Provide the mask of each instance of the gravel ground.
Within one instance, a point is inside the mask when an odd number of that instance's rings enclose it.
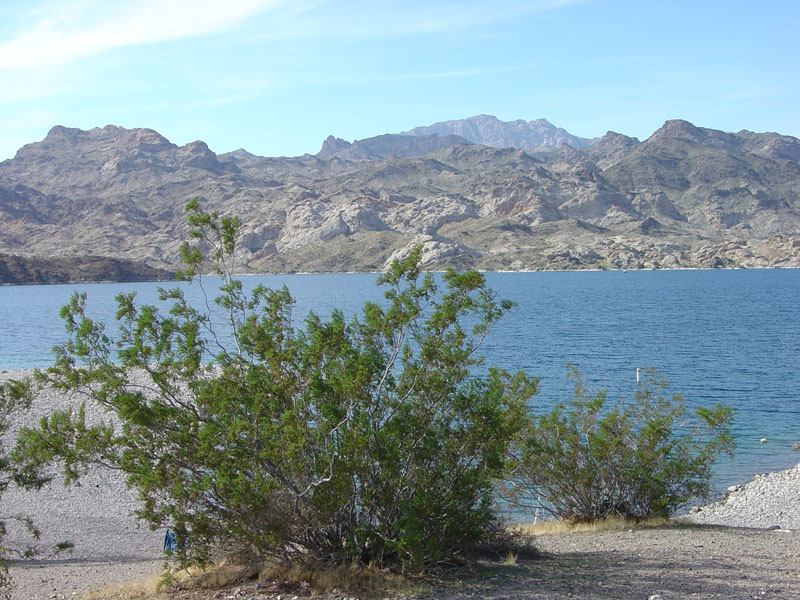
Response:
[[[537,537],[535,545],[547,554],[544,560],[526,562],[506,571],[506,576],[498,579],[496,586],[488,590],[477,590],[479,596],[512,600],[533,599],[559,600],[588,598],[614,600],[672,600],[689,598],[697,600],[726,599],[800,599],[800,533],[795,532],[701,526],[677,527],[594,533],[577,533]],[[477,594],[454,594],[452,600]]]
[[[7,520],[8,532],[3,542],[7,547],[19,549],[34,545],[39,552],[35,559],[18,562],[10,568],[14,599],[76,598],[85,591],[104,587],[111,582],[135,581],[160,572],[163,562],[163,531],[151,531],[131,515],[137,506],[136,494],[126,487],[122,473],[106,470],[97,470],[91,472],[76,485],[65,487],[58,478],[38,492],[25,492],[11,487],[2,495],[2,514]],[[53,410],[79,404],[80,398],[49,391],[40,394],[28,412],[19,415],[9,433],[13,435],[19,426],[35,426],[41,418]],[[8,520],[9,516],[29,516],[41,533],[39,540],[33,540],[20,524]],[[0,372],[0,382],[9,378],[20,378],[32,371]],[[71,550],[55,553],[52,548],[61,541],[69,541],[74,545]],[[92,411],[87,408],[87,422],[93,422],[106,416],[100,411]]]
[[[538,536],[534,544],[546,554],[544,559],[521,562],[515,566],[491,565],[474,577],[445,581],[433,593],[417,595],[421,598],[563,599],[570,598],[635,599],[710,598],[800,598],[800,465],[787,471],[759,476],[749,483],[732,490],[722,501],[694,510],[680,519],[683,524],[667,528]],[[34,494],[11,489],[2,496],[3,515],[30,515],[42,532],[37,559],[14,563],[10,570],[14,583],[13,599],[73,599],[88,591],[139,580],[160,572],[164,530],[152,532],[131,516],[137,501],[118,472],[91,472],[78,487],[65,488],[59,481]],[[33,424],[45,413],[76,400],[49,392],[42,394],[30,411],[20,419],[20,424]],[[224,593],[221,598],[275,598],[278,594],[246,587]],[[24,547],[30,540],[19,527],[10,526],[6,540],[8,547]],[[75,545],[71,552],[54,555],[48,549],[66,538]],[[175,598],[213,598],[213,592],[188,592]],[[25,374],[20,372],[0,372],[0,380]],[[303,594],[296,590],[284,598]]]

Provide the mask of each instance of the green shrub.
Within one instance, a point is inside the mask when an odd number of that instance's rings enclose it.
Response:
[[[527,434],[522,463],[513,486],[517,500],[545,509],[557,517],[575,522],[587,522],[613,516],[635,519],[670,516],[678,508],[692,498],[707,496],[713,463],[721,453],[732,453],[733,443],[730,431],[732,412],[729,407],[718,405],[712,409],[699,408],[693,423],[684,419],[685,408],[682,396],[664,397],[668,383],[650,369],[638,387],[633,402],[621,401],[609,407],[605,390],[592,395],[587,391],[578,372],[572,369],[569,376],[575,381],[575,394],[569,405],[559,404],[551,412],[536,419]]]
[[[87,426],[82,410],[58,412],[43,420],[39,429],[23,431],[16,454],[35,467],[56,459],[62,460],[67,480],[76,479],[93,462],[123,470],[144,503],[139,515],[154,527],[170,526],[178,533],[178,557],[183,564],[206,561],[216,549],[236,549],[298,561],[398,562],[416,568],[485,541],[496,525],[492,490],[508,471],[512,446],[527,425],[527,403],[536,390],[536,380],[491,367],[479,378],[479,345],[511,303],[498,303],[479,272],[446,273],[440,282],[419,272],[419,248],[378,279],[387,289],[385,306],[367,302],[359,318],[348,321],[336,310],[328,321],[310,313],[301,329],[292,325],[292,300],[288,291],[257,287],[249,296],[230,272],[239,220],[203,212],[194,201],[187,206],[195,246],[184,245],[185,276],[202,287],[205,247],[223,280],[216,302],[226,317],[222,328],[206,305],[192,307],[180,289],[160,290],[161,300],[172,302],[167,315],[154,306],[137,306],[133,293],[118,296],[119,335],[112,341],[103,325],[86,317],[86,296],[75,295],[62,312],[71,339],[58,349],[55,365],[38,375],[42,384],[80,392],[114,416],[108,423]],[[232,343],[222,344],[223,332],[230,334]]]

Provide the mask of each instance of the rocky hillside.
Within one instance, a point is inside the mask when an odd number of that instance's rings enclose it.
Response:
[[[43,141],[24,146],[13,159],[0,163],[0,252],[22,256],[98,255],[144,262],[156,267],[175,268],[186,232],[183,208],[187,200],[198,196],[205,208],[239,216],[244,224],[238,259],[241,271],[331,271],[378,270],[416,244],[423,244],[425,266],[494,269],[635,268],[800,266],[800,140],[772,133],[729,133],[696,127],[684,121],[669,121],[644,142],[612,132],[588,146],[525,150],[468,143],[466,137],[389,135],[351,143],[329,137],[318,156],[264,158],[240,150],[218,156],[201,141],[178,147],[153,130],[109,126],[85,131],[55,126]]]

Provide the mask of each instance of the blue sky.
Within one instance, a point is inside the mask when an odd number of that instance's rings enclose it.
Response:
[[[25,143],[41,140],[54,124],[86,129],[107,124],[155,129],[179,145],[201,138],[218,154],[240,148],[264,156],[315,154],[328,134],[352,140],[485,113],[507,120],[545,118],[579,136],[594,137],[611,130],[645,139],[667,119],[682,118],[701,126],[727,130],[775,131],[800,137],[800,1],[575,0],[388,1],[376,0],[114,0],[0,1],[0,160],[9,158]]]

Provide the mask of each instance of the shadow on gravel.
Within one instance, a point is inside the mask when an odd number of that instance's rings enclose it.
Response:
[[[445,596],[450,600],[473,597],[514,600],[531,599],[560,600],[564,599],[641,600],[657,595],[666,600],[681,598],[705,599],[800,598],[800,582],[796,574],[800,571],[800,532],[785,533],[762,530],[697,526],[680,526],[648,531],[632,531],[561,535],[557,540],[537,539],[544,552],[542,560],[520,561],[516,566],[494,571],[494,576],[464,583],[459,591]]]

